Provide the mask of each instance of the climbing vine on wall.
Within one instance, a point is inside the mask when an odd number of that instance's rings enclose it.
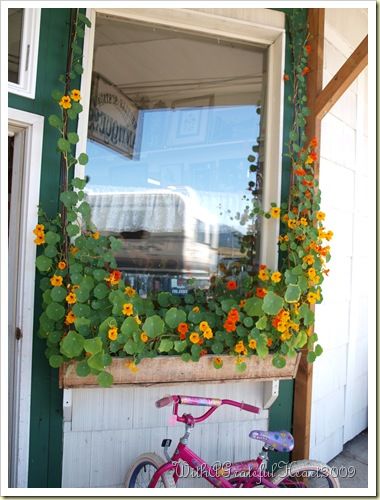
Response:
[[[259,267],[245,270],[236,266],[222,267],[218,275],[213,276],[208,290],[193,288],[183,298],[164,291],[142,299],[118,271],[114,253],[122,247],[119,239],[102,235],[91,222],[91,209],[84,190],[86,181],[71,174],[77,164],[86,165],[89,159],[84,152],[74,153],[79,138],[75,130],[77,116],[82,110],[80,91],[71,84],[83,72],[80,40],[91,23],[85,16],[76,11],[73,18],[66,74],[59,77],[61,88],[53,91],[52,96],[57,106],[57,113],[49,117],[49,124],[58,131],[56,146],[61,157],[60,212],[53,218],[48,218],[44,210],[39,209],[39,222],[34,231],[39,250],[36,265],[43,277],[40,282],[43,300],[43,310],[39,320],[38,335],[46,341],[46,355],[52,367],[60,367],[64,362],[77,361],[77,373],[81,376],[96,374],[100,385],[106,387],[112,384],[112,376],[107,370],[114,357],[125,358],[129,369],[135,372],[141,359],[161,355],[179,355],[184,362],[197,361],[205,354],[214,355],[213,362],[216,369],[223,367],[223,354],[236,355],[236,369],[243,372],[251,354],[263,358],[272,352],[274,366],[285,367],[287,357],[295,356],[300,348],[308,349],[308,361],[313,362],[322,350],[313,331],[314,313],[311,306],[322,301],[321,285],[328,272],[326,265],[330,257],[329,242],[333,234],[324,227],[325,214],[320,210],[320,192],[314,169],[318,160],[316,139],[305,137],[305,125],[308,114],[306,86],[309,71],[308,58],[313,48],[308,36],[295,36],[298,30],[305,30],[305,26],[297,24],[296,18],[288,15],[288,27],[292,57],[292,72],[284,75],[285,84],[293,89],[289,97],[294,113],[294,121],[289,135],[287,154],[291,163],[291,185],[288,202],[279,206],[261,207],[257,200],[252,201],[251,216],[280,219],[279,251],[284,255],[279,269],[269,269],[264,261]]]

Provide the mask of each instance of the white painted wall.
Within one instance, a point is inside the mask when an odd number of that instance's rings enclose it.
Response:
[[[364,70],[322,121],[320,179],[322,194],[322,210],[326,212],[326,227],[334,231],[334,237],[331,243],[332,258],[328,265],[330,274],[323,284],[324,302],[316,308],[316,332],[325,351],[314,365],[311,430],[310,457],[327,462],[343,450],[343,444],[367,427],[368,331],[367,312],[370,273],[363,273],[363,263],[368,263],[369,255],[368,235],[371,229],[368,208],[368,168],[367,154],[368,142],[367,115],[367,70]],[[368,32],[366,9],[326,9],[324,73],[323,77],[325,86]]]
[[[72,413],[68,412],[64,426],[64,438],[62,487],[111,487],[118,488],[122,487],[126,471],[139,454],[149,451],[163,455],[161,445],[162,440],[167,437],[173,440],[171,452],[184,431],[184,425],[179,423],[169,427],[170,406],[158,410],[153,402],[167,394],[181,394],[233,399],[250,403],[262,407],[264,403],[264,384],[248,381],[211,384],[188,384],[145,387],[132,387],[101,389],[72,389]],[[223,406],[216,411],[205,423],[196,425],[188,444],[191,449],[211,464],[220,460],[238,461],[257,456],[261,448],[259,442],[248,438],[249,432],[254,429],[266,430],[268,426],[268,410],[264,410],[258,415]],[[194,479],[181,482],[182,487],[208,487],[207,481]],[[202,413],[205,409],[181,405],[182,412],[190,412],[196,416]]]

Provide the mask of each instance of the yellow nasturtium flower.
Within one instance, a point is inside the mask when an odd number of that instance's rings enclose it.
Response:
[[[81,98],[80,91],[76,89],[73,89],[70,96],[72,100],[78,102]]]
[[[71,108],[71,98],[69,96],[65,96],[64,94],[59,102],[59,104],[63,109],[67,109]]]
[[[270,210],[270,214],[272,218],[278,218],[280,217],[281,209],[278,207],[272,207]]]

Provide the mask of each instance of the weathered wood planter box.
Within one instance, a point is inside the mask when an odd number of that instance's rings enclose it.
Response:
[[[301,353],[292,358],[287,358],[286,367],[279,369],[272,365],[273,355],[268,355],[264,360],[254,355],[246,360],[247,368],[243,373],[236,371],[235,356],[220,356],[223,360],[223,367],[217,370],[213,365],[214,356],[210,355],[203,356],[198,362],[185,362],[176,356],[161,356],[151,359],[144,359],[138,364],[138,373],[132,373],[126,365],[128,358],[115,358],[112,363],[106,370],[113,374],[114,382],[113,386],[137,384],[148,386],[159,383],[193,382],[204,381],[212,382],[250,379],[260,381],[293,379],[296,375],[301,355]],[[72,362],[62,366],[60,370],[60,388],[99,387],[95,376],[80,377],[76,373],[76,362]]]

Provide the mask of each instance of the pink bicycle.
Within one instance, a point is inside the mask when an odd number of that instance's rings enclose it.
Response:
[[[139,456],[127,472],[125,483],[126,488],[175,488],[179,480],[183,476],[184,464],[195,472],[197,477],[203,477],[216,488],[249,488],[256,487],[279,488],[340,488],[339,481],[331,468],[327,465],[317,461],[309,460],[294,461],[284,466],[273,474],[267,471],[268,455],[269,450],[285,452],[290,452],[294,446],[294,440],[291,434],[286,431],[275,432],[271,431],[252,430],[248,437],[264,442],[263,448],[255,459],[228,464],[228,467],[224,466],[216,467],[208,464],[187,446],[190,434],[195,425],[206,420],[222,405],[230,405],[252,413],[259,413],[261,409],[248,404],[227,399],[219,399],[178,395],[173,395],[161,399],[156,402],[158,409],[173,403],[173,418],[177,421],[185,424],[185,433],[181,438],[172,456],[167,452],[171,444],[171,439],[163,439],[162,444],[166,460],[154,453],[147,453]],[[180,404],[184,405],[203,406],[211,407],[202,415],[194,418],[190,413],[185,413],[180,416],[178,410]]]

